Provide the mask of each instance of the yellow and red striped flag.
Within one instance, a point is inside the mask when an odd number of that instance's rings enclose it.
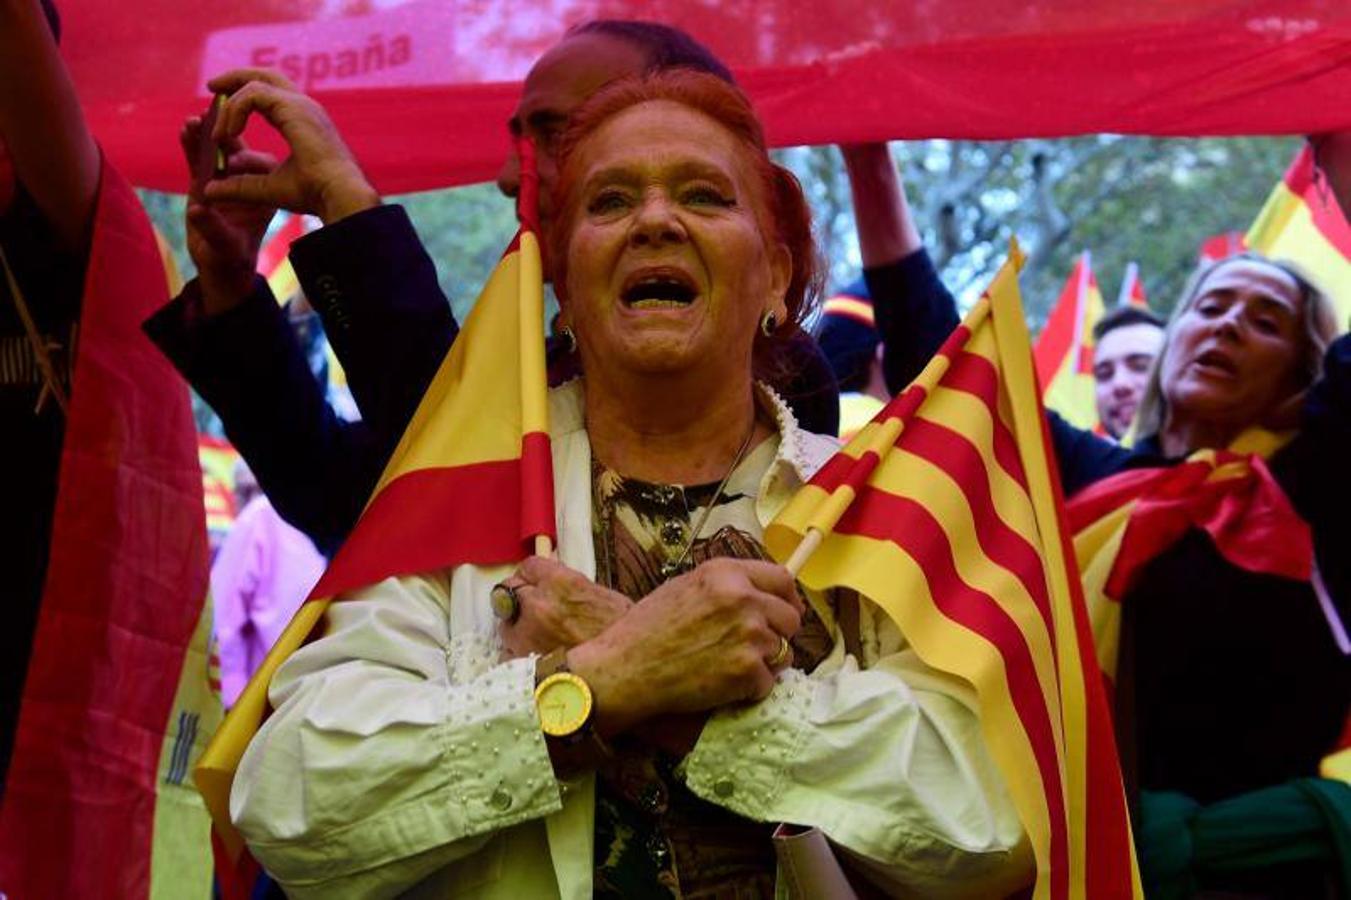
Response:
[[[235,485],[234,474],[235,466],[240,457],[238,451],[226,440],[198,434],[198,457],[201,464],[207,528],[209,534],[223,537],[228,531],[238,513],[234,491]]]
[[[1201,245],[1198,254],[1199,262],[1217,261],[1242,252],[1247,249],[1245,237],[1243,233],[1236,231],[1227,231],[1212,236],[1204,240]]]
[[[278,667],[307,640],[329,605],[345,593],[389,577],[431,571],[465,563],[498,564],[519,560],[533,552],[548,552],[556,536],[545,361],[543,285],[540,248],[532,215],[538,180],[524,173],[521,195],[522,227],[489,279],[452,348],[438,370],[349,538],[239,697],[196,768],[195,779],[212,815],[224,881],[247,871],[250,860],[229,816],[229,791],[239,760],[268,712],[267,690]],[[533,172],[533,150],[522,141],[523,172]]]
[[[1067,531],[1017,287],[1016,267],[1022,261],[1015,244],[1014,258],[1001,269],[990,288],[924,371],[799,492],[766,531],[767,547],[810,588],[851,587],[871,599],[891,616],[924,662],[974,685],[983,733],[1029,835],[1038,867],[1034,898],[1139,898],[1141,891],[1113,733]]]
[[[1139,276],[1139,268],[1136,262],[1132,261],[1127,264],[1118,299],[1118,306],[1133,306],[1140,309],[1148,310],[1149,306],[1142,282]]]
[[[1309,525],[1300,517],[1263,462],[1287,442],[1291,433],[1277,434],[1256,428],[1244,432],[1227,450],[1203,449],[1192,454],[1182,463],[1171,467],[1130,469],[1094,483],[1072,497],[1067,512],[1101,669],[1113,680],[1117,669],[1122,601],[1145,566],[1194,527],[1206,531],[1223,557],[1241,569],[1303,581],[1312,580],[1313,542]]]
[[[1043,392],[1044,403],[1078,428],[1094,429],[1098,424],[1093,373],[1094,327],[1104,314],[1104,302],[1091,264],[1089,251],[1085,250],[1078,260],[1036,343],[1034,354],[1036,370]]]
[[[1291,260],[1306,270],[1330,296],[1336,308],[1338,321],[1345,328],[1351,315],[1351,229],[1332,194],[1317,178],[1312,148],[1306,145],[1297,155],[1282,179],[1275,187],[1247,233],[1245,240],[1248,247],[1273,258]]]
[[[289,213],[282,213],[286,217],[282,224],[260,248],[258,259],[258,271],[266,278],[278,302],[284,302],[301,289],[298,278],[288,259],[290,245],[309,231],[306,216]]]

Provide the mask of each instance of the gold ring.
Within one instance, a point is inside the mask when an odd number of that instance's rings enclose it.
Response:
[[[521,608],[517,589],[503,582],[494,585],[490,592],[490,602],[494,615],[508,625],[514,624],[519,617]]]
[[[780,645],[778,649],[772,657],[766,661],[766,665],[771,669],[779,667],[791,657],[791,645],[787,638],[780,636]]]

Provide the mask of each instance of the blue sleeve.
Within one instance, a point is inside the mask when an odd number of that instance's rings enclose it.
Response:
[[[241,306],[210,317],[202,312],[199,284],[194,278],[180,295],[144,323],[146,333],[222,420],[228,437],[244,458],[280,515],[311,538],[322,552],[331,556],[347,535],[375,484],[390,452],[363,422],[345,423],[331,409],[265,280],[257,278],[254,293]]]
[[[954,297],[942,282],[926,250],[921,249],[895,263],[865,270],[865,276],[873,302],[876,322],[884,344],[883,367],[889,390],[897,393],[917,375],[959,323]],[[1129,466],[1145,463],[1145,457],[1092,433],[1078,429],[1048,409],[1048,425],[1061,476],[1063,492],[1067,498],[1089,484]]]
[[[873,304],[876,326],[884,344],[883,369],[888,388],[894,395],[912,381],[959,323],[955,300],[940,278],[926,250],[922,248],[894,263],[865,269],[864,275]]]
[[[1054,411],[1046,410],[1047,421],[1053,447],[1059,469],[1064,496],[1068,499],[1083,488],[1094,482],[1134,465],[1146,464],[1153,459],[1068,423]]]
[[[1319,567],[1332,595],[1343,609],[1351,602],[1351,563],[1348,516],[1351,506],[1351,388],[1351,335],[1343,335],[1332,344],[1325,357],[1323,377],[1310,389],[1304,406],[1300,431],[1271,461],[1272,472],[1284,489],[1298,512],[1310,525],[1314,535]]]
[[[289,257],[308,299],[323,319],[326,334],[345,371],[348,384],[363,418],[393,450],[459,330],[433,265],[403,207],[388,204],[363,211],[307,235],[293,243]]]

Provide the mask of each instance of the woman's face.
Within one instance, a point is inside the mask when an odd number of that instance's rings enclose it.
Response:
[[[1161,365],[1161,385],[1171,418],[1188,417],[1227,427],[1246,427],[1260,422],[1300,387],[1298,372],[1303,335],[1301,290],[1295,280],[1281,269],[1250,259],[1222,265],[1205,278],[1195,298],[1174,323]]]
[[[749,374],[751,349],[762,313],[773,308],[780,323],[785,320],[784,294],[792,269],[787,248],[766,243],[761,185],[747,151],[731,133],[709,117],[672,101],[653,101],[633,106],[606,121],[574,150],[576,204],[566,245],[568,261],[564,313],[575,331],[587,374],[707,375],[711,389],[737,369]]]

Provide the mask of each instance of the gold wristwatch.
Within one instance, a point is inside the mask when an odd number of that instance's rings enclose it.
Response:
[[[591,689],[583,678],[567,670],[566,648],[560,648],[539,659],[536,664],[535,702],[541,727],[553,757],[567,768],[592,767],[609,753],[593,727],[594,700]]]

